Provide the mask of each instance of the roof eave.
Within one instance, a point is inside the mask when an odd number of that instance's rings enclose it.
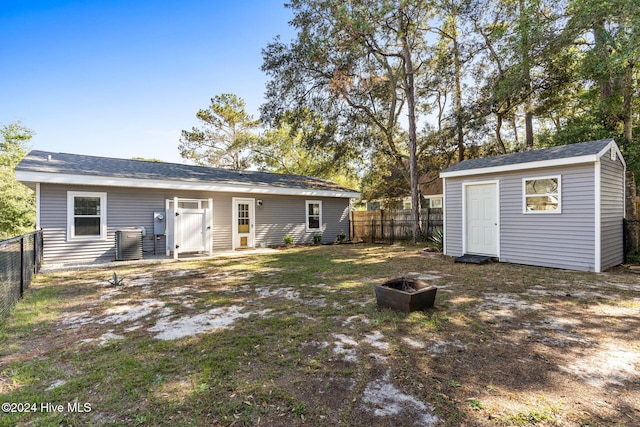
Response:
[[[286,195],[293,195],[317,197],[358,198],[361,193],[348,191],[285,187],[264,186],[238,183],[232,184],[227,184],[207,182],[167,180],[96,176],[16,170],[16,178],[26,185],[30,183],[40,183],[97,186],[164,189],[181,190],[192,190],[239,193]]]
[[[543,168],[596,162],[599,158],[599,154],[592,154],[567,158],[521,163],[517,163],[505,165],[490,167],[452,171],[448,172],[444,171],[440,173],[440,178],[449,178],[467,176],[506,172],[516,170],[523,170]]]

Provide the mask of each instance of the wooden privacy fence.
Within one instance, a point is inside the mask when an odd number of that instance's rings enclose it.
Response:
[[[41,230],[7,240],[0,241],[0,320],[8,316],[13,305],[22,297],[24,292],[29,286],[33,278],[38,272],[42,263],[43,235]]]
[[[373,211],[352,211],[350,225],[351,225],[350,236],[353,241],[358,241],[392,243],[396,241],[409,241],[413,240],[413,228],[414,222],[410,210],[377,210]],[[426,208],[421,210],[420,216],[421,240],[426,241],[432,238],[435,238],[442,233],[443,221],[443,212],[441,208]]]

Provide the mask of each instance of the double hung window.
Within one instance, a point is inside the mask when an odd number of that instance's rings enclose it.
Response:
[[[107,194],[100,192],[73,192],[71,191],[67,193],[67,231],[69,240],[97,240],[106,238],[106,206]]]

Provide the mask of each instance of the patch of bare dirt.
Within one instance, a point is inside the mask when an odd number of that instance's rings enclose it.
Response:
[[[491,426],[534,425],[545,426],[640,425],[640,287],[637,276],[621,272],[585,275],[506,265],[470,266],[456,264],[440,256],[426,257],[406,252],[384,258],[389,270],[366,278],[361,286],[351,278],[336,286],[325,280],[330,275],[320,274],[317,283],[282,284],[277,281],[277,274],[259,276],[241,271],[219,271],[211,267],[193,271],[170,267],[130,275],[123,286],[113,287],[96,278],[83,282],[88,293],[70,297],[58,319],[47,329],[34,332],[17,350],[0,356],[0,367],[35,357],[45,357],[63,348],[86,349],[136,337],[189,343],[190,351],[200,351],[198,338],[223,330],[231,330],[254,319],[284,319],[281,327],[289,331],[286,339],[268,340],[282,331],[265,328],[265,344],[255,345],[255,353],[238,354],[241,361],[233,377],[238,384],[254,384],[250,397],[241,397],[236,389],[229,390],[229,397],[215,396],[212,405],[227,404],[261,409],[244,425]],[[385,279],[391,274],[414,277],[439,286],[435,308],[422,313],[398,314],[376,308],[372,285]],[[185,371],[171,376],[152,391],[155,398],[187,403],[195,387]],[[228,420],[216,419],[225,426],[243,418],[232,412]],[[63,378],[44,385],[50,390],[65,386]],[[0,391],[10,390],[7,378],[0,377]],[[263,387],[264,397],[254,391]]]

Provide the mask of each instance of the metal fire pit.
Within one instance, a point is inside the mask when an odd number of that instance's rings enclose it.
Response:
[[[437,288],[426,283],[420,280],[402,277],[389,280],[383,284],[375,285],[375,290],[378,307],[383,308],[388,308],[407,313],[428,308],[433,307],[435,299]]]

